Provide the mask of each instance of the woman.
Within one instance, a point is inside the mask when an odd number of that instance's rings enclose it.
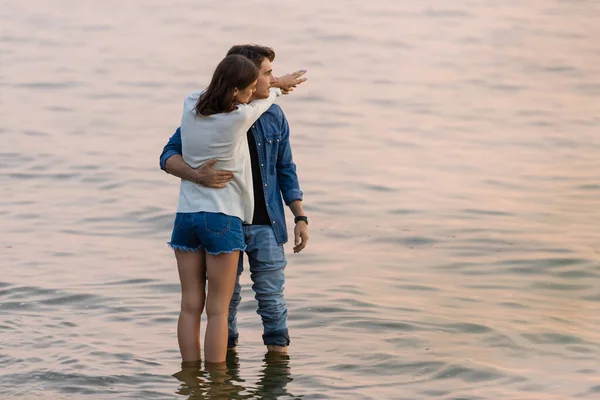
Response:
[[[180,278],[182,293],[181,310],[178,322],[178,340],[183,362],[197,362],[201,359],[199,341],[200,317],[205,305],[208,320],[205,338],[205,361],[209,363],[220,363],[226,360],[228,307],[232,296],[240,251],[245,250],[242,222],[251,223],[254,206],[254,201],[251,168],[246,132],[251,126],[273,103],[276,97],[281,94],[280,89],[271,89],[269,98],[248,102],[254,92],[259,70],[249,59],[239,55],[231,55],[223,59],[216,69],[209,86],[205,91],[190,94],[185,100],[181,126],[183,158],[191,167],[197,167],[211,159],[217,159],[216,169],[233,171],[233,180],[223,189],[210,189],[185,180],[181,182],[178,208],[171,240],[169,244],[174,250]],[[208,295],[205,302],[205,280],[208,279]]]

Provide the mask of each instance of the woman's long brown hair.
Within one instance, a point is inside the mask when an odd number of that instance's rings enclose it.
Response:
[[[246,88],[257,79],[259,71],[255,64],[246,57],[239,55],[229,55],[222,60],[217,67],[214,73],[211,81],[206,91],[202,93],[195,107],[196,113],[201,116],[207,116],[232,111],[233,107],[234,89],[242,90]]]

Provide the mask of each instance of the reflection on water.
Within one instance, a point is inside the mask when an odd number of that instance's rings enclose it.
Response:
[[[295,397],[288,392],[286,385],[292,381],[289,356],[273,353],[267,353],[265,358],[263,367],[259,373],[259,380],[256,384],[256,390],[254,394],[257,398],[274,399],[282,397]]]
[[[286,386],[292,379],[289,363],[291,358],[286,354],[268,353],[264,356],[262,368],[258,374],[256,382],[247,382],[240,377],[240,364],[237,352],[228,351],[226,363],[218,365],[209,365],[204,368],[200,365],[194,365],[182,366],[182,370],[172,375],[182,383],[176,393],[185,396],[190,400],[199,399],[265,399],[296,398],[288,392]]]
[[[299,397],[342,399],[598,399],[600,391],[600,122],[598,100],[600,96],[599,1],[401,0],[214,1],[174,0],[48,0],[0,1],[0,397],[4,399],[169,399],[209,396],[248,398]],[[288,253],[286,290],[293,361],[263,359],[262,329],[246,268],[239,317],[239,367],[230,359],[226,372],[216,370],[180,371],[175,328],[180,303],[177,270],[167,243],[177,202],[178,181],[158,170],[158,154],[181,119],[181,102],[188,93],[203,86],[230,45],[256,41],[276,48],[275,73],[307,67],[310,80],[291,95],[278,99],[289,121],[291,140],[310,219],[310,243],[302,254]]]

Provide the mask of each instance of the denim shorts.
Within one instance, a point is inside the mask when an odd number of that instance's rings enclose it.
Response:
[[[177,213],[175,217],[174,226],[169,246],[176,250],[187,251],[197,251],[201,249],[205,250],[208,254],[215,255],[223,253],[229,253],[237,250],[244,251],[246,248],[242,225],[242,220],[240,218],[220,213],[204,212],[198,212],[194,213]]]

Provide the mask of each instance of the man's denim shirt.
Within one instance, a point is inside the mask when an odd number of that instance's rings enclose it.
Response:
[[[303,194],[300,188],[289,140],[289,128],[288,123],[280,107],[274,104],[263,114],[251,128],[256,142],[266,206],[277,241],[280,246],[288,240],[282,196],[287,205],[296,200],[302,200]],[[160,168],[166,171],[165,166],[167,159],[176,154],[182,155],[182,149],[180,128],[178,128],[164,148],[160,157]]]

